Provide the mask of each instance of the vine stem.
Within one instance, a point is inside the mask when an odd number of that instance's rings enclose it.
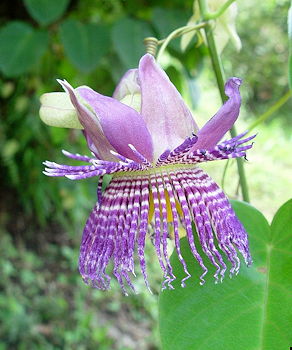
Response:
[[[224,91],[224,84],[225,80],[223,67],[222,62],[219,55],[217,50],[212,28],[210,24],[211,23],[207,23],[204,29],[209,50],[211,58],[213,69],[216,77],[217,83],[221,98],[222,102],[226,102],[227,98]],[[243,164],[243,160],[240,158],[236,158],[240,184],[242,195],[243,201],[250,202],[249,198],[248,187],[247,183],[244,169]],[[209,15],[206,0],[198,0],[201,16],[203,21],[207,20]],[[234,125],[230,130],[231,137],[235,137],[237,133]],[[233,1],[228,1],[228,6],[223,9],[222,14]]]
[[[167,36],[167,38],[158,41],[158,45],[162,44],[162,45],[159,51],[156,59],[157,59],[158,62],[160,60],[163,53],[166,48],[171,40],[182,35],[192,31],[196,31],[196,30],[204,28],[207,24],[206,22],[202,22],[195,25],[189,26],[189,25],[178,28],[172,32]]]

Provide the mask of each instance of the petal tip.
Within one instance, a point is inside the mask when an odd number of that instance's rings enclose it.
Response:
[[[148,53],[146,53],[146,54],[142,56],[139,62],[139,69],[141,69],[144,65],[153,64],[151,65],[156,64],[157,64],[154,56]]]
[[[60,79],[56,79],[58,83],[62,86],[65,91],[68,92],[68,90],[74,90],[73,87],[69,84],[67,80],[63,79],[64,80]]]
[[[154,56],[148,53],[147,53],[141,57],[140,62],[144,61],[147,60],[145,61],[149,60],[153,61],[155,60]]]
[[[233,81],[236,85],[241,85],[242,83],[242,79],[237,77],[231,77],[229,80]]]
[[[235,87],[238,86],[238,87],[241,86],[242,82],[242,79],[241,79],[237,77],[232,77],[230,78],[226,81],[225,86],[229,86],[227,85],[231,86],[230,85]]]
[[[242,79],[241,79],[237,77],[230,77],[225,84],[225,92],[226,96],[230,97],[235,95],[238,94],[239,94],[239,87],[240,87],[242,83]]]

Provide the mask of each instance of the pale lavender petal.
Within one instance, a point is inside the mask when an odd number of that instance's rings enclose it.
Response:
[[[197,143],[193,146],[192,150],[201,149],[209,149],[213,147],[220,141],[227,131],[231,129],[237,118],[238,117],[241,103],[241,99],[239,91],[239,88],[241,84],[241,79],[234,77],[228,80],[225,85],[225,93],[229,98],[223,105],[215,115],[199,130],[198,135],[198,139]]]
[[[138,93],[140,93],[140,87],[138,81],[138,69],[130,69],[125,73],[116,87],[112,97],[120,101],[126,97],[128,95],[132,95]]]
[[[128,145],[130,143],[146,158],[151,161],[153,157],[153,148],[151,136],[140,114],[130,107],[110,97],[104,96],[87,87],[80,87],[76,89],[78,93],[94,112],[96,118],[98,119],[104,134],[107,139],[117,152],[131,159],[137,160],[137,157]]]
[[[112,146],[104,135],[102,128],[97,118],[92,111],[91,111],[82,104],[77,96],[75,91],[69,83],[65,81],[58,80],[58,81],[69,95],[72,103],[76,110],[77,110],[80,123],[82,124],[85,130],[85,135],[87,139],[89,148],[100,158],[106,160],[114,161],[115,157],[110,153],[110,150],[114,150],[114,147]]]
[[[170,81],[165,73],[156,63],[154,58],[147,53],[140,61],[139,68],[139,79],[142,95],[142,106],[141,113],[146,124],[153,138],[155,160],[167,149],[173,149],[183,142],[189,136],[198,129],[191,113],[183,101],[181,96],[175,87]]]

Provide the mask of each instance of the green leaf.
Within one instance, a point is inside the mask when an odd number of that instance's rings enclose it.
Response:
[[[291,90],[292,88],[292,2],[291,0],[290,8],[288,12],[288,34],[289,46],[289,50],[288,73],[289,85]]]
[[[180,93],[182,93],[183,85],[183,77],[181,73],[175,66],[171,65],[166,69],[166,72],[171,81],[175,86]]]
[[[156,7],[153,11],[152,21],[155,28],[158,33],[160,40],[166,37],[174,30],[187,24],[189,14],[185,11],[178,9],[164,8]],[[178,51],[180,51],[179,39],[174,39],[176,40],[171,41],[170,46]]]
[[[180,60],[185,70],[190,78],[197,77],[200,75],[203,69],[204,65],[204,60],[207,55],[207,51],[205,46],[202,46],[198,48],[194,45],[190,45],[185,51],[183,54],[181,51],[174,50],[170,48],[170,53],[175,57]]]
[[[47,25],[52,23],[57,20],[63,15],[67,8],[69,0],[24,0],[24,3],[27,10],[34,20],[35,19],[40,25]]]
[[[30,70],[40,59],[47,47],[48,43],[48,37],[47,33],[40,31],[34,29],[26,23],[15,21],[8,24],[0,29],[0,69],[7,77],[16,77]]]
[[[265,328],[265,349],[272,349],[289,348],[288,343],[291,347],[292,341],[292,318],[291,313],[292,307],[291,296],[292,274],[292,261],[291,257],[292,247],[292,198],[278,209],[273,219],[271,226],[271,238],[269,246],[270,255],[269,268],[269,278],[270,282],[268,287],[266,305],[266,316],[268,321]]]
[[[121,60],[127,68],[132,68],[137,67],[139,60],[145,53],[145,47],[143,41],[145,37],[154,36],[148,24],[145,22],[140,21],[129,18],[123,18],[116,22],[112,30],[112,38],[115,49],[117,53]]]
[[[106,54],[110,46],[109,32],[106,26],[95,24],[84,24],[76,20],[67,20],[62,23],[60,30],[61,40],[64,46],[65,51],[72,63],[79,69],[84,72],[89,72],[96,68],[100,62],[101,58]]]
[[[291,344],[291,317],[289,313],[292,307],[289,297],[289,283],[291,286],[291,263],[288,263],[288,256],[291,251],[291,229],[288,233],[289,219],[291,228],[291,217],[292,208],[291,201],[283,206],[276,215],[271,229],[263,215],[253,207],[243,202],[233,201],[232,204],[239,218],[245,227],[249,235],[251,252],[254,260],[252,267],[248,268],[242,266],[238,276],[231,279],[226,276],[222,284],[215,285],[212,275],[214,269],[209,265],[209,276],[204,286],[199,286],[198,277],[201,273],[191,254],[186,238],[181,240],[182,253],[193,276],[188,282],[186,288],[180,288],[180,280],[185,276],[176,255],[172,255],[171,260],[177,280],[173,283],[175,290],[161,292],[159,303],[160,316],[159,320],[162,345],[164,350],[178,349],[191,350],[234,350],[265,350],[288,349]]]

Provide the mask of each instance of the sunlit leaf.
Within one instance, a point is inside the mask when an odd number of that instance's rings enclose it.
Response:
[[[201,272],[192,257],[186,239],[181,240],[183,255],[193,276],[185,288],[180,288],[180,280],[185,276],[175,253],[171,258],[177,280],[174,284],[175,290],[162,292],[160,298],[160,328],[162,344],[164,350],[178,349],[191,350],[231,350],[235,349],[242,350],[265,350],[288,349],[291,344],[291,319],[289,313],[292,307],[289,297],[289,283],[291,286],[291,265],[288,261],[288,257],[291,252],[291,241],[291,223],[292,201],[285,204],[276,215],[271,228],[261,213],[251,206],[243,202],[233,201],[233,205],[236,212],[249,234],[251,250],[254,262],[252,268],[241,267],[239,275],[231,279],[227,275],[222,284],[215,285],[212,275],[213,269],[209,264],[209,276],[204,286],[199,286],[198,277]]]
[[[76,67],[82,71],[89,72],[96,68],[99,63],[101,58],[106,54],[110,46],[109,33],[108,28],[102,25],[92,24],[84,24],[76,20],[67,20],[62,23],[60,30],[61,40],[64,46],[65,51],[69,58]]]
[[[140,58],[145,52],[145,47],[142,40],[146,37],[153,36],[153,34],[148,24],[145,22],[140,21],[129,18],[122,18],[121,20],[117,21],[113,27],[112,32],[112,38],[115,49],[121,60],[124,64],[126,68],[132,68],[137,67]]]
[[[15,77],[30,70],[40,59],[47,47],[48,43],[48,36],[45,32],[36,30],[26,23],[15,21],[16,22],[11,22],[1,29],[0,34],[0,69],[6,76]]]
[[[69,2],[69,0],[24,0],[24,3],[29,13],[39,24],[46,25],[52,23],[57,20],[62,16],[66,9]]]

